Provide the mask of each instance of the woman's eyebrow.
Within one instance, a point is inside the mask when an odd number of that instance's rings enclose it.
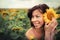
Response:
[[[42,10],[39,9],[38,11],[41,13],[43,13]]]

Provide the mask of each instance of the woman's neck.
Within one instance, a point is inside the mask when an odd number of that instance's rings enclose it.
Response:
[[[34,29],[37,33],[41,33],[42,32],[42,28],[34,28]]]

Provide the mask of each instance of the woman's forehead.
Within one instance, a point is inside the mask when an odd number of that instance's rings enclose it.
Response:
[[[39,9],[37,9],[33,11],[32,15],[37,15],[42,14],[42,11]]]

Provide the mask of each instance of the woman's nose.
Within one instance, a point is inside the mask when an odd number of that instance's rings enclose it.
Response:
[[[32,21],[37,21],[37,19],[35,18],[33,18]]]

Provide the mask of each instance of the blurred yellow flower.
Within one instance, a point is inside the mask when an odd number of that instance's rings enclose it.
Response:
[[[36,40],[36,39],[32,33],[29,37],[30,37],[30,40]]]
[[[11,20],[15,18],[11,16],[10,18],[9,16],[9,20]]]
[[[60,18],[60,14],[58,14],[58,18]]]
[[[31,40],[35,38],[31,35],[30,38]]]
[[[23,30],[23,28],[21,27],[13,27],[12,30]]]
[[[18,14],[14,13],[11,13],[11,16],[16,16]]]
[[[54,8],[49,8],[49,10],[48,8],[44,14],[43,13],[44,19],[44,20],[47,24],[48,23],[52,20],[53,17],[57,19],[58,18],[58,14],[56,14],[56,12],[52,9]]]
[[[18,10],[16,9],[9,9],[9,12],[16,12]]]

